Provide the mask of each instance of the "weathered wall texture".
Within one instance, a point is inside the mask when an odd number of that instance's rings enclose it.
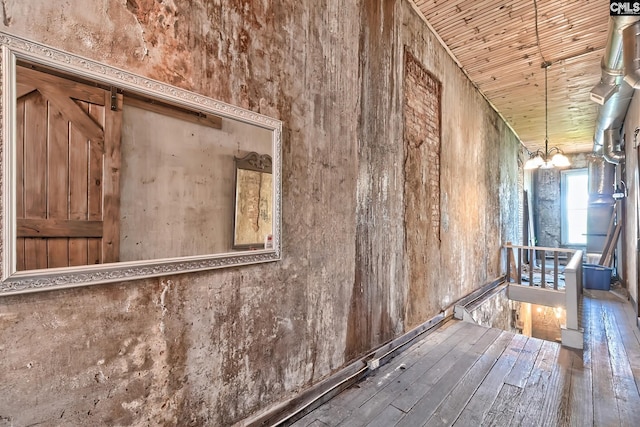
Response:
[[[409,320],[419,321],[422,306],[429,297],[430,287],[421,285],[425,274],[424,265],[439,265],[439,259],[433,258],[441,244],[441,207],[440,203],[441,161],[441,83],[425,69],[419,61],[407,50],[405,54],[404,87],[404,139],[405,151],[404,174],[404,202],[405,206],[404,219],[406,234],[405,259],[414,260],[405,266],[410,284],[414,284],[408,304]]]
[[[352,359],[433,316],[459,298],[501,273],[500,245],[517,237],[517,140],[459,70],[406,1],[255,1],[117,0],[51,2],[4,1],[2,29],[281,119],[284,123],[283,172],[283,260],[277,263],[11,297],[0,298],[0,422],[10,425],[229,425],[290,397],[331,374]],[[405,179],[418,184],[427,164],[407,172],[404,167],[407,153],[403,137],[403,97],[405,48],[442,84],[440,176],[440,246],[426,245],[419,251],[406,251],[407,236],[424,232],[405,227]]]
[[[416,325],[480,285],[498,277],[501,270],[499,250],[501,243],[515,240],[518,232],[517,160],[518,144],[515,137],[459,70],[416,16],[412,14],[408,5],[402,3],[403,25],[397,28],[399,41],[391,54],[401,59],[404,50],[410,51],[436,79],[442,83],[440,177],[440,245],[427,239],[418,256],[404,258],[405,277],[422,277],[421,281],[409,281],[407,285],[406,326]],[[394,75],[397,81],[402,81],[401,60],[397,59]],[[417,171],[416,181],[429,169],[427,164]],[[407,229],[408,235],[419,231]]]
[[[507,288],[505,287],[495,292],[492,296],[487,299],[481,304],[470,312],[471,316],[477,324],[489,327],[497,328],[516,333],[523,332],[517,328],[516,319],[521,307],[523,304],[517,301],[509,300],[507,293]]]
[[[638,246],[639,226],[640,192],[639,167],[638,158],[639,154],[633,134],[640,125],[640,98],[636,93],[633,98],[624,123],[624,131],[626,135],[624,172],[621,179],[627,184],[628,192],[628,197],[624,200],[625,214],[621,236],[622,256],[621,262],[622,268],[621,274],[632,300],[637,304],[634,308],[638,313],[639,288],[640,284],[638,276]]]
[[[533,172],[534,176],[534,196],[532,199],[534,208],[535,228],[537,240],[537,245],[548,247],[562,247],[561,240],[561,171],[557,169],[538,169]],[[567,156],[571,163],[570,169],[588,168],[588,153],[582,153],[580,154],[568,154]]]

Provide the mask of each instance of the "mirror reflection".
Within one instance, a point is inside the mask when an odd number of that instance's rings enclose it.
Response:
[[[129,105],[125,94],[122,159],[121,248],[121,261],[128,261],[231,252],[235,188],[233,157],[250,149],[271,153],[272,134],[269,130],[222,118],[219,127],[198,123],[188,123],[181,119],[160,114],[140,106]]]
[[[269,248],[272,243],[272,202],[273,198],[272,187],[272,161],[271,156],[253,152],[242,158],[235,158],[236,173],[235,206],[234,227],[233,248],[238,249],[246,248],[253,249]]]
[[[16,251],[16,271],[228,253],[234,249],[264,248],[265,237],[273,234],[273,182],[271,178],[271,157],[273,153],[273,130],[172,104],[137,93],[108,86],[22,61],[16,68],[16,153],[15,157]],[[259,153],[269,159],[269,170],[247,169],[248,158],[236,169],[234,160],[247,153]]]

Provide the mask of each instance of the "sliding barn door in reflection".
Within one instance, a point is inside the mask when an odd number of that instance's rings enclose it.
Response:
[[[114,262],[118,261],[119,243],[119,183],[122,98],[119,94],[112,99],[112,92],[23,67],[18,67],[17,74],[16,191],[16,212],[17,230],[16,255],[17,271]]]

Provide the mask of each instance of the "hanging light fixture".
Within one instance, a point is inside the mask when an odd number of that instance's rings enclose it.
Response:
[[[545,72],[545,147],[544,151],[540,150],[533,152],[529,152],[530,157],[524,165],[524,169],[530,170],[539,168],[544,169],[569,167],[570,163],[568,159],[558,147],[553,147],[549,150],[548,143],[548,102],[547,73],[548,67],[552,64],[549,62],[543,62],[542,66]]]

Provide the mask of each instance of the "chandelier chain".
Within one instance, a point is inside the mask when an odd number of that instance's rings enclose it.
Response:
[[[545,158],[547,157],[549,152],[548,149],[548,88],[547,79],[548,65],[544,67],[545,75]]]
[[[542,58],[543,62],[543,68],[545,63],[546,65],[547,63],[546,59],[545,59],[541,49],[539,33],[538,26],[538,12],[537,1],[533,0],[535,15],[535,32],[537,44],[540,56]]]
[[[534,169],[541,168],[546,169],[556,167],[560,168],[569,167],[570,163],[568,159],[564,154],[560,148],[556,147],[549,149],[548,120],[548,68],[552,65],[552,61],[547,61],[543,54],[541,47],[539,29],[539,14],[537,0],[533,0],[533,4],[535,13],[535,35],[539,54],[542,60],[541,66],[544,70],[544,104],[545,114],[544,153],[540,148],[533,153],[526,149],[530,157],[524,165],[524,169]]]

